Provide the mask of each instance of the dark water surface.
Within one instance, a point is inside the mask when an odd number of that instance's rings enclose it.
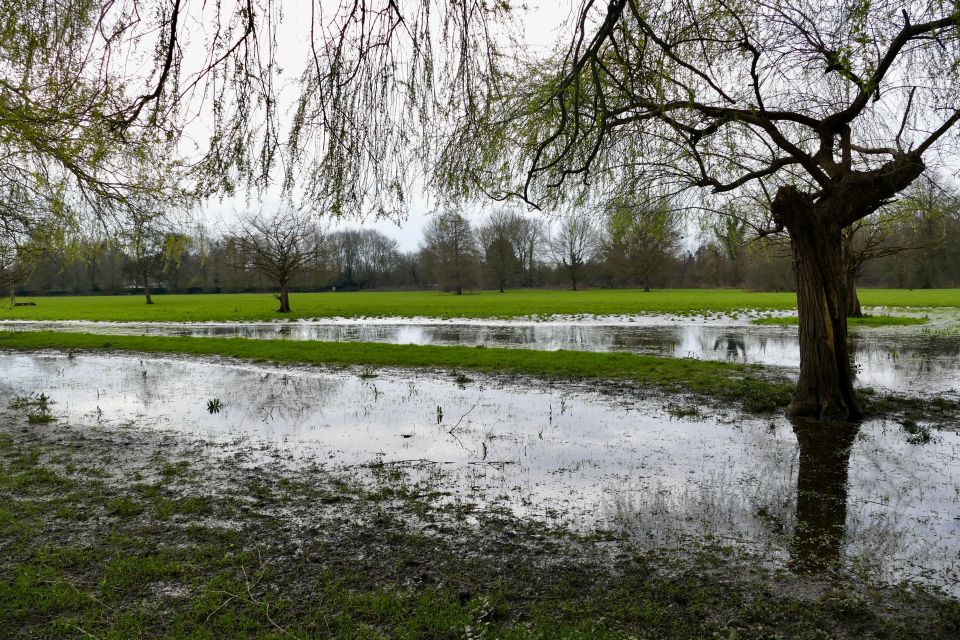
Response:
[[[398,344],[487,346],[552,350],[621,351],[643,354],[764,364],[792,368],[799,367],[799,348],[796,327],[760,326],[737,320],[683,321],[652,316],[629,321],[577,320],[541,322],[496,321],[487,322],[410,320],[396,319],[309,321],[255,323],[127,323],[84,322],[0,322],[1,329],[72,331],[121,335],[220,337],[262,339],[377,342]],[[960,335],[950,317],[928,326],[859,328],[852,331],[850,339],[858,385],[916,394],[960,394]]]
[[[518,514],[585,529],[611,527],[652,545],[686,545],[690,540],[720,542],[752,551],[770,565],[809,569],[834,561],[861,568],[880,579],[912,579],[960,593],[960,433],[936,430],[930,438],[919,438],[895,423],[875,421],[850,429],[775,419],[761,421],[728,416],[676,420],[655,404],[628,397],[612,398],[577,387],[505,385],[480,376],[464,386],[445,376],[386,370],[371,379],[355,371],[239,365],[207,360],[106,355],[8,354],[0,360],[0,402],[28,393],[47,393],[63,429],[96,424],[119,428],[171,430],[219,443],[227,453],[236,449],[293,466],[317,463],[362,477],[376,469],[399,469],[408,482],[428,482],[450,493],[448,501],[509,508]],[[213,400],[219,401],[219,413],[207,410]]]

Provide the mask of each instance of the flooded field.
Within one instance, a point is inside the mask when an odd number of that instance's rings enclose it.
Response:
[[[119,335],[178,336],[293,340],[352,341],[426,345],[459,345],[556,350],[621,351],[653,355],[765,364],[793,369],[799,366],[799,346],[795,327],[753,325],[747,320],[724,317],[697,320],[667,316],[639,316],[627,318],[570,319],[538,322],[526,321],[443,321],[424,319],[335,320],[251,323],[123,323],[74,321],[58,322],[0,322],[2,329],[70,331]],[[930,325],[853,329],[850,339],[858,385],[913,394],[960,394],[960,331],[955,330],[955,316],[935,317]]]
[[[441,373],[276,368],[191,359],[9,353],[0,363],[0,389],[7,404],[16,396],[43,392],[53,400],[52,412],[67,429],[96,424],[126,428],[172,430],[218,443],[228,452],[281,460],[293,468],[312,463],[363,474],[397,471],[397,482],[424,483],[458,503],[508,508],[515,513],[583,529],[611,528],[656,545],[682,545],[692,540],[722,542],[748,550],[773,566],[808,565],[838,557],[881,578],[911,578],[960,594],[960,434],[953,431],[919,432],[893,423],[869,422],[854,430],[774,420],[745,420],[729,416],[671,417],[686,413],[628,397],[611,398],[584,388],[502,385],[493,379],[457,380]]]

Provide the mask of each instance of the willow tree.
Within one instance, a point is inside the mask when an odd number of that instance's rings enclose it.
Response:
[[[255,184],[276,145],[272,137],[260,131],[269,130],[272,110],[263,108],[269,97],[271,74],[260,51],[256,21],[270,22],[249,1],[216,3],[186,15],[187,0],[24,0],[4,3],[0,9],[0,193],[0,224],[34,227],[52,223],[78,228],[92,221],[112,231],[126,228],[129,207],[151,198],[165,198],[164,188],[201,194],[229,192],[240,180]],[[182,160],[192,139],[203,143],[190,150],[189,167]],[[181,145],[191,125],[196,135]],[[144,179],[149,176],[163,176],[162,183]]]
[[[440,123],[483,107],[481,96],[489,94],[500,58],[496,44],[514,13],[509,4],[439,0],[313,0],[293,6],[278,0],[224,0],[209,3],[184,0],[27,0],[3,3],[0,13],[0,187],[0,223],[29,206],[41,216],[76,221],[84,217],[123,224],[126,201],[157,189],[140,181],[144,160],[182,190],[198,197],[246,192],[255,198],[274,188],[327,217],[373,215],[400,217],[408,206],[412,183],[430,163],[428,141]],[[283,67],[301,74],[299,83],[287,82]]]
[[[619,189],[623,183],[649,182],[731,198],[749,190],[767,194],[770,208],[759,235],[788,233],[795,262],[801,355],[799,382],[789,409],[790,415],[852,420],[859,416],[846,341],[846,297],[842,231],[889,202],[924,172],[928,163],[950,148],[960,111],[957,3],[940,0],[929,2],[802,0],[693,0],[686,2],[615,0],[603,4],[587,0],[562,51],[516,76],[514,89],[488,117],[474,119],[447,148],[445,175],[465,189],[473,182],[488,193],[513,193],[532,202],[587,189]],[[476,147],[483,151],[465,156],[463,150]]]

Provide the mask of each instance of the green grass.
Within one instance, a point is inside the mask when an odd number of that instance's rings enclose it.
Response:
[[[848,318],[848,325],[854,327],[910,326],[927,324],[930,318],[924,317],[890,316],[883,315],[873,316],[868,315],[858,318]],[[751,321],[753,324],[764,325],[794,326],[798,324],[798,318],[795,316],[779,317],[758,318]]]
[[[151,321],[242,321],[322,317],[379,317],[506,318],[563,314],[630,314],[659,313],[678,314],[729,313],[747,309],[770,310],[787,310],[796,308],[795,294],[787,292],[775,293],[712,289],[684,289],[646,292],[638,290],[596,290],[580,291],[524,290],[504,293],[478,292],[460,296],[439,292],[350,292],[294,294],[291,299],[292,314],[276,313],[277,301],[268,294],[156,295],[154,305],[145,305],[142,296],[96,296],[31,298],[36,307],[0,308],[0,319],[48,320]],[[924,290],[860,290],[861,303],[867,306],[918,307],[960,307],[960,289]]]
[[[171,353],[203,356],[214,355],[285,364],[355,365],[365,367],[360,375],[366,377],[376,374],[371,368],[392,366],[474,371],[502,375],[516,375],[573,380],[587,379],[624,381],[669,390],[685,390],[727,401],[740,401],[750,410],[768,411],[787,404],[793,384],[775,378],[774,371],[763,366],[618,353],[601,353],[574,351],[548,351],[475,347],[403,345],[353,342],[302,342],[268,341],[250,339],[135,336],[114,336],[53,332],[0,332],[0,349],[116,350],[149,353]]]

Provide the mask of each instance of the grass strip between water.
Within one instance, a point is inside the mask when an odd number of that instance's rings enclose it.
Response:
[[[0,332],[0,349],[84,351],[114,351],[153,354],[174,354],[190,356],[218,356],[277,364],[443,369],[456,378],[465,378],[462,372],[474,372],[500,376],[519,376],[543,380],[612,382],[627,385],[634,389],[672,393],[691,393],[723,406],[733,405],[754,414],[765,414],[785,409],[796,385],[780,368],[770,366],[612,352],[552,351],[460,346],[406,345],[356,342],[285,341],[230,338],[123,336],[59,332]],[[948,425],[960,418],[960,403],[945,397],[919,397],[877,392],[869,388],[860,389],[863,408],[869,417],[883,417]]]
[[[506,349],[477,347],[402,345],[354,342],[275,341],[234,338],[115,336],[57,332],[0,332],[0,349],[106,350],[203,356],[221,356],[283,364],[330,365],[382,367],[444,368],[454,371],[462,370],[501,375],[521,375],[542,378],[572,380],[609,380],[629,382],[641,387],[654,387],[668,391],[687,391],[712,397],[725,402],[740,402],[748,411],[774,411],[788,403],[793,384],[777,375],[776,370],[764,366],[619,353]]]
[[[880,315],[876,316],[865,316],[857,318],[848,318],[848,325],[852,327],[865,327],[906,326],[923,325],[929,323],[929,318],[925,317],[897,316],[891,316]],[[795,315],[786,317],[772,317],[758,318],[751,321],[752,324],[761,325],[794,326],[798,325],[798,319]]]

